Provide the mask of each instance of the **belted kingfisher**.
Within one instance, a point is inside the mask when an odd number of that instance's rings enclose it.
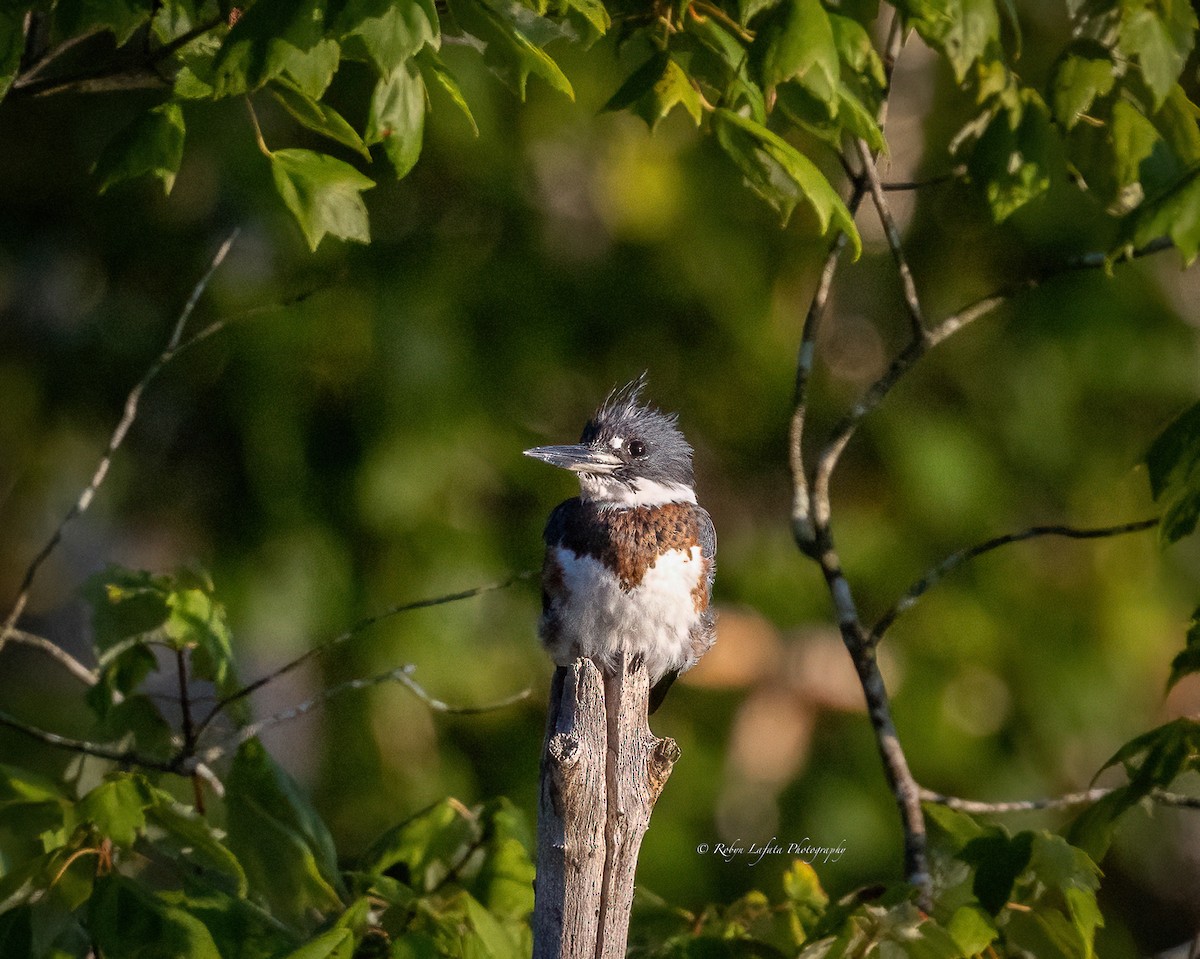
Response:
[[[696,501],[690,446],[676,426],[677,417],[639,402],[645,375],[612,393],[585,426],[579,444],[537,447],[524,454],[578,474],[582,495],[563,502],[552,511],[543,535],[546,548],[542,577],[543,610],[539,624],[539,638],[555,662],[562,667],[578,657],[591,657],[604,672],[612,672],[621,651],[643,660],[651,684],[650,711],[657,709],[677,675],[694,666],[715,641],[715,624],[710,602],[715,570],[715,531],[710,516]]]

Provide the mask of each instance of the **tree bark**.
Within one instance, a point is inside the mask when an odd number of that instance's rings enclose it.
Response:
[[[619,959],[625,954],[638,854],[655,803],[680,753],[673,740],[656,738],[647,724],[648,680],[642,664],[624,660],[613,674],[605,677],[591,660],[581,659],[557,670],[551,689],[547,729],[541,762],[533,959]]]

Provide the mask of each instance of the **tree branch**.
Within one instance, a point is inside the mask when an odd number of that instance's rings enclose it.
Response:
[[[452,706],[430,696],[411,676],[417,667],[412,664],[407,664],[371,677],[348,680],[325,689],[319,695],[245,726],[220,743],[194,755],[189,754],[183,762],[183,768],[192,769],[196,762],[210,764],[268,729],[299,717],[345,692],[369,688],[391,682],[401,683],[429,707],[440,712],[455,714],[474,714],[497,710],[524,700],[531,692],[528,688],[489,704],[477,706]]]
[[[1151,529],[1159,524],[1159,517],[1112,526],[1091,528],[1080,528],[1058,524],[1034,526],[1018,532],[1001,535],[964,549],[954,552],[928,571],[907,590],[905,594],[882,615],[871,630],[867,640],[876,644],[900,615],[915,605],[920,598],[948,574],[973,559],[1006,545],[1036,538],[1053,536],[1074,539],[1095,539],[1112,537]]]
[[[87,686],[94,686],[98,680],[96,672],[85,665],[65,650],[47,638],[14,628],[10,632],[8,637],[11,642],[30,646],[57,660],[73,675]]]
[[[1083,791],[1052,797],[1004,802],[981,802],[943,794],[922,788],[920,792],[922,801],[939,805],[969,814],[984,815],[1062,809],[1095,803],[1114,791],[1116,787],[1099,787]],[[1156,789],[1151,791],[1148,798],[1162,805],[1186,808],[1200,809],[1200,798]]]
[[[244,699],[259,689],[285,675],[311,659],[321,656],[348,641],[375,624],[400,614],[447,604],[504,589],[536,574],[532,571],[525,571],[496,582],[482,585],[458,592],[397,605],[360,620],[349,628],[331,639],[312,648],[278,668],[219,700],[196,726],[197,738],[203,733],[218,715],[231,705]],[[456,710],[428,697],[412,680],[408,687],[440,711],[452,712]]]
[[[858,137],[854,144],[875,206],[902,283],[904,298],[909,315],[911,336],[915,340],[924,340],[927,336],[922,306],[916,289],[915,282],[904,251],[900,234],[893,217],[880,180],[874,157],[866,141]]]
[[[123,413],[110,438],[90,481],[47,541],[26,568],[14,603],[0,628],[0,652],[4,646],[27,604],[33,583],[43,563],[47,560],[59,543],[67,526],[87,510],[106,477],[114,455],[121,445],[137,416],[140,400],[144,391],[162,369],[181,350],[180,340],[187,322],[197,302],[207,286],[212,276],[224,260],[238,234],[236,229],[221,245],[206,271],[194,288],[177,321],[166,347],[126,397]]]
[[[13,730],[50,746],[109,760],[125,766],[133,766],[165,772],[179,772],[179,766],[176,760],[163,760],[126,749],[117,749],[86,741],[60,735],[29,725],[5,712],[0,711],[0,726]]]

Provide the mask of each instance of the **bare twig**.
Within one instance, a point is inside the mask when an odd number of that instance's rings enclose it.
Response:
[[[16,599],[0,629],[0,652],[27,605],[33,583],[42,565],[49,557],[60,542],[67,525],[87,510],[107,476],[114,454],[121,445],[137,416],[139,403],[144,390],[180,349],[180,338],[197,301],[206,288],[212,276],[225,258],[237,235],[236,229],[219,248],[208,269],[197,283],[176,324],[166,347],[126,397],[123,413],[110,438],[90,481],[47,541],[26,568]]]
[[[867,641],[849,581],[845,577],[835,545],[830,519],[828,481],[831,471],[822,472],[823,455],[811,488],[803,457],[803,430],[808,400],[807,391],[815,357],[816,329],[826,308],[830,288],[845,238],[839,235],[826,260],[817,293],[807,315],[798,357],[789,453],[794,489],[792,528],[798,547],[820,566],[830,592],[841,636],[859,677],[888,784],[897,805],[904,831],[906,879],[918,889],[921,902],[928,907],[931,901],[931,878],[927,862],[925,825],[917,784],[910,770],[891,715],[889,695],[875,658],[875,648]],[[855,180],[849,209],[855,212],[870,184],[881,214],[887,210],[869,149],[862,154],[864,174]],[[888,84],[906,32],[901,16],[894,15],[884,56]],[[880,124],[885,120],[887,99],[885,94],[879,113]],[[912,299],[918,320],[921,312],[913,289]]]
[[[330,687],[317,696],[245,726],[219,744],[204,750],[195,757],[197,762],[212,763],[268,729],[299,717],[345,692],[364,689],[392,682],[401,683],[429,707],[441,712],[455,714],[473,714],[496,710],[519,702],[531,695],[528,688],[494,702],[479,706],[451,706],[431,696],[411,677],[416,668],[414,664],[406,664],[375,676],[349,680]]]
[[[8,637],[11,642],[30,646],[57,660],[71,673],[85,685],[92,686],[97,682],[97,674],[65,650],[47,638],[14,628],[10,632]]]
[[[1099,787],[1055,797],[1003,802],[981,802],[943,794],[921,788],[921,800],[970,814],[983,815],[1062,809],[1094,803],[1114,792],[1116,787]],[[1186,808],[1200,808],[1200,797],[1186,795],[1155,789],[1147,797],[1153,801],[1162,805]]]
[[[407,612],[439,606],[507,588],[517,582],[534,576],[534,571],[524,571],[500,581],[475,587],[454,593],[393,606],[379,613],[366,617],[331,639],[310,649],[278,668],[219,700],[196,726],[197,738],[203,733],[218,715],[231,705],[244,699],[259,689],[297,668],[304,663],[326,653],[350,640],[368,628],[384,620]],[[415,693],[419,690],[414,681],[410,687]],[[454,711],[440,703],[444,711]],[[425,697],[430,706],[435,702]],[[424,697],[424,690],[417,693]]]
[[[148,756],[129,749],[118,749],[53,733],[30,725],[0,710],[0,726],[13,730],[50,746],[109,760],[122,765],[133,766],[165,772],[179,772],[178,762],[174,760],[164,760]]]
[[[882,186],[871,150],[865,140],[858,138],[855,142],[856,151],[875,206],[902,283],[904,298],[910,321],[910,334],[914,340],[923,340],[927,337],[922,307],[913,276],[904,251],[900,235]]]
[[[951,554],[917,580],[900,599],[881,616],[869,634],[869,641],[876,644],[899,616],[916,604],[919,599],[949,573],[973,559],[1006,545],[1031,539],[1050,536],[1074,539],[1099,539],[1148,530],[1158,525],[1159,519],[1154,517],[1133,522],[1105,527],[1081,528],[1057,524],[1034,526],[1021,531],[998,536]]]
[[[952,173],[946,173],[929,177],[921,180],[893,181],[883,181],[881,185],[884,192],[901,192],[917,190],[942,184],[953,180],[956,175],[960,175],[964,168],[959,167]]]

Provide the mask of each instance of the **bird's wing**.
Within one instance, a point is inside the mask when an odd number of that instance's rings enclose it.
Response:
[[[714,524],[708,512],[701,507],[696,507],[698,530],[698,537],[702,554],[707,566],[707,591],[710,599],[716,571],[716,537]]]

